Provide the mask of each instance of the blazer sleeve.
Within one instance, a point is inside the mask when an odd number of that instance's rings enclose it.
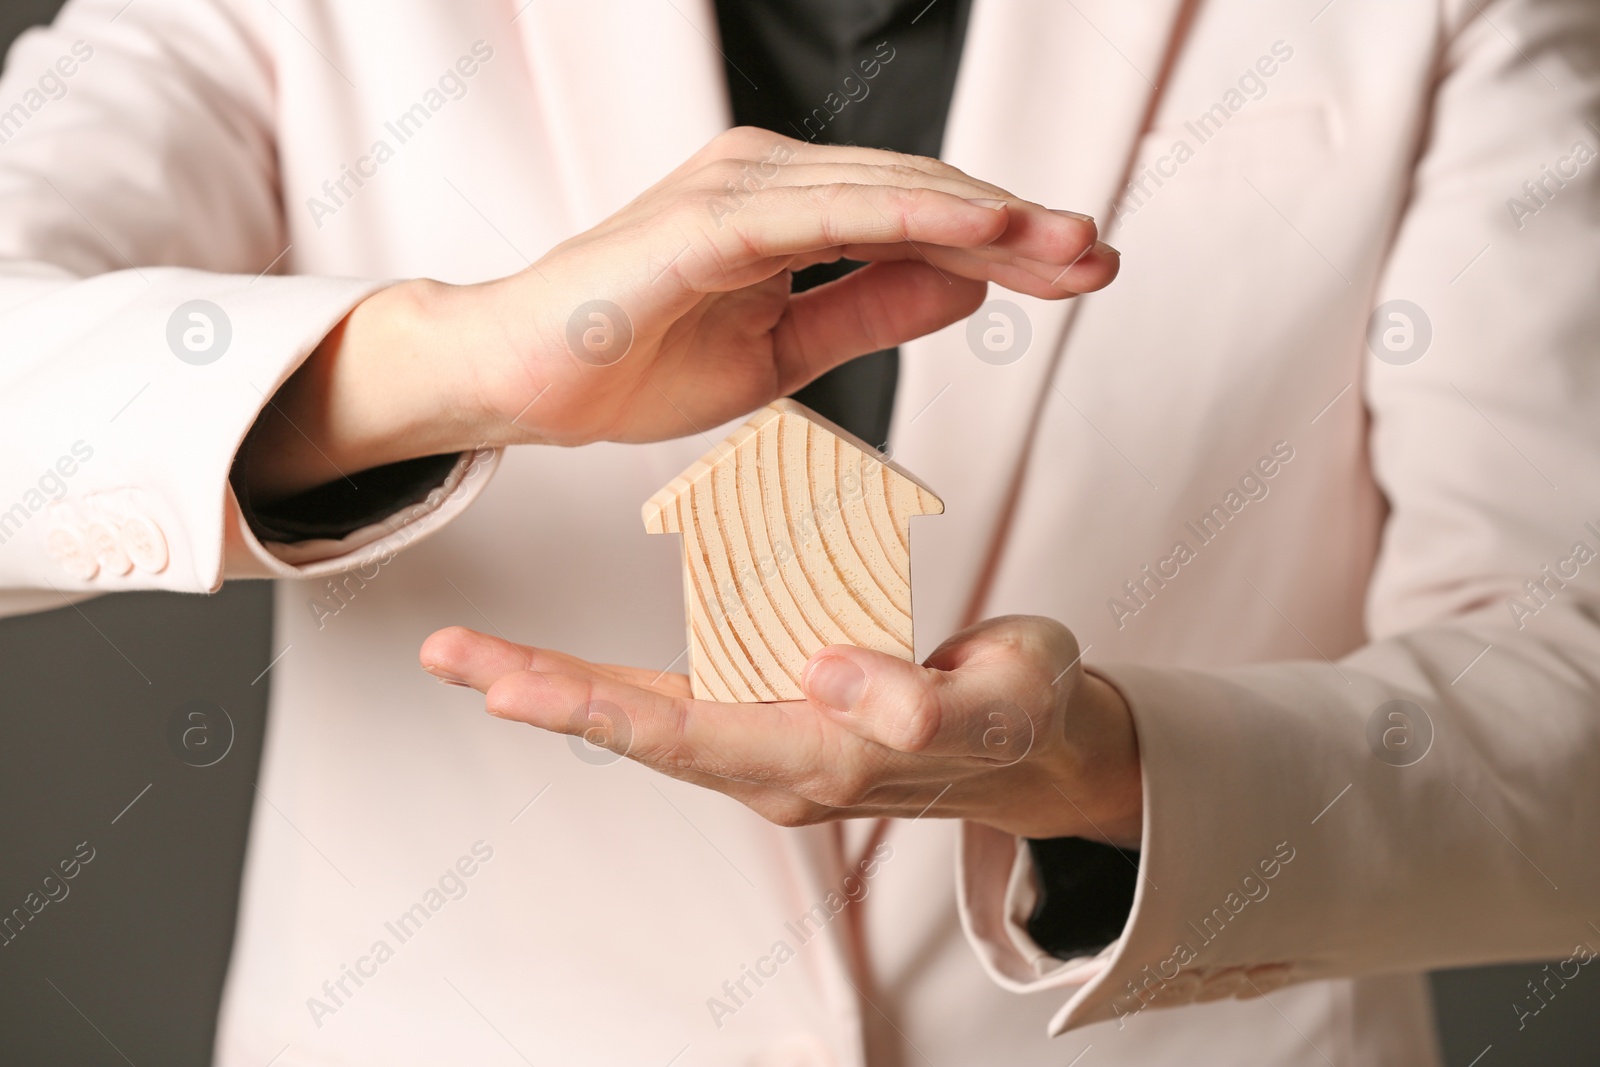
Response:
[[[385,284],[385,280],[276,275],[292,257],[278,186],[273,45],[283,32],[272,6],[227,0],[71,0],[52,26],[24,33],[10,51],[0,86],[0,403],[0,615],[35,610],[96,593],[143,588],[214,592],[226,577],[315,576],[367,564],[428,533],[462,510],[488,478],[498,453],[462,455],[444,482],[420,502],[341,537],[280,546],[254,535],[229,484],[229,469],[241,442],[272,394],[352,307]]]
[[[963,826],[961,896],[965,928],[992,977],[1014,991],[1058,990],[1069,995],[1050,1032],[1198,1000],[1257,996],[1290,982],[1526,959],[1588,963],[1600,942],[1600,634],[1600,157],[1600,6],[1590,3],[1468,0],[1446,4],[1445,45],[1429,135],[1374,303],[1404,298],[1423,308],[1434,332],[1427,356],[1404,367],[1369,359],[1364,371],[1372,469],[1391,506],[1365,608],[1371,643],[1338,661],[1280,662],[1209,672],[1130,666],[1097,667],[1129,700],[1142,750],[1145,806],[1139,877],[1132,912],[1116,943],[1063,962],[1047,955],[1026,933],[1037,890],[1027,851],[1013,837],[976,825]],[[1462,248],[1462,228],[1490,247],[1464,275],[1439,250]],[[1523,186],[1544,162],[1554,176],[1535,200]]]

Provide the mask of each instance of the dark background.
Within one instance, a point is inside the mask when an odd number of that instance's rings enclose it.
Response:
[[[263,732],[271,656],[271,587],[255,582],[232,584],[214,597],[127,593],[0,624],[0,915],[14,907],[85,840],[95,851],[60,902],[48,904],[0,954],[0,1064],[33,1067],[117,1065],[192,1067],[209,1063],[214,1021],[233,933],[234,911]],[[1448,1067],[1561,1067],[1600,1064],[1600,980],[1586,970],[1519,1033],[1515,1009],[1540,968],[1529,965],[1442,972],[1433,980]],[[178,758],[168,741],[169,721],[181,706],[199,699],[226,710],[236,735],[226,756],[210,767],[193,767]],[[60,0],[0,0],[0,48],[27,27],[51,18]]]

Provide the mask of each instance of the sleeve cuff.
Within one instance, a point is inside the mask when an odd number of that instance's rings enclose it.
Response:
[[[315,539],[340,539],[405,507],[421,502],[433,488],[443,483],[458,463],[458,453],[420,457],[357,472],[268,505],[257,505],[241,479],[247,446],[236,460],[231,480],[242,510],[253,532],[263,541],[289,544]]]
[[[229,577],[311,578],[384,564],[402,550],[431,535],[462,513],[488,482],[502,455],[499,449],[482,449],[458,455],[446,476],[420,499],[402,506],[378,519],[338,536],[307,537],[290,541],[271,540],[271,535],[257,536],[242,506],[231,509],[227,535],[229,558],[238,561],[238,568]]]
[[[1020,994],[1062,989],[1071,993],[1068,1003],[1052,1020],[1048,1031],[1054,1037],[1074,1025],[1109,1016],[1079,1017],[1092,983],[1107,973],[1121,942],[1061,961],[1032,939],[1026,925],[1038,901],[1038,884],[1030,852],[1016,836],[981,824],[962,823],[959,833],[958,864],[958,901],[964,929],[986,972],[1000,987]]]
[[[1268,893],[1295,855],[1276,858],[1270,842],[1253,851],[1244,841],[1233,841],[1227,851],[1252,856],[1261,851],[1269,867],[1257,872],[1253,861],[1234,873],[1231,858],[1206,860],[1220,843],[1200,826],[1210,815],[1192,810],[1196,754],[1207,750],[1192,733],[1214,727],[1194,703],[1214,704],[1218,716],[1240,696],[1239,688],[1221,682],[1201,686],[1200,676],[1143,668],[1099,669],[1127,696],[1139,734],[1143,765],[1143,825],[1127,920],[1113,942],[1098,950],[1080,935],[1081,950],[1061,960],[1030,935],[1030,920],[1040,904],[1040,874],[1021,838],[983,825],[966,823],[961,827],[958,898],[964,928],[984,968],[1001,987],[1019,993],[1066,991],[1069,998],[1048,1024],[1051,1037],[1087,1024],[1116,1020],[1121,1028],[1147,1008],[1259,995],[1306,976],[1276,961],[1242,965],[1260,947],[1231,932],[1218,940],[1211,925],[1226,924],[1255,899],[1251,887]],[[1175,706],[1194,712],[1187,728],[1175,729],[1168,712]],[[1214,920],[1201,903],[1215,903],[1227,917]],[[1187,775],[1174,772],[1174,764],[1192,767]],[[1241,890],[1241,875],[1252,880]]]

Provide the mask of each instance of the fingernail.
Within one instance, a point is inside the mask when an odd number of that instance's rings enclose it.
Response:
[[[1096,241],[1094,247],[1096,251],[1102,253],[1120,257],[1120,251],[1114,247],[1101,241]]]
[[[1048,209],[1053,213],[1062,216],[1092,223],[1094,222],[1093,216],[1076,212],[1060,209]]]
[[[836,656],[827,656],[813,663],[804,678],[805,689],[811,698],[836,710],[848,712],[853,710],[863,694],[868,681],[863,670],[849,660]]]
[[[998,210],[1006,207],[1008,203],[1007,200],[982,198],[969,198],[966,202],[979,206],[991,209]]]
[[[468,682],[440,668],[433,666],[424,666],[423,670],[441,683],[458,686],[471,687]]]

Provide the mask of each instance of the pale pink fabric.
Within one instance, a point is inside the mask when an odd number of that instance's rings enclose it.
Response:
[[[725,125],[721,61],[706,0],[337,4],[298,0],[74,0],[57,25],[16,45],[1,90],[0,182],[0,509],[22,505],[0,554],[8,611],[127,588],[214,589],[228,576],[280,576],[270,731],[217,1058],[224,1065],[503,1063],[1066,1063],[1092,1044],[1092,1063],[1433,1063],[1423,968],[1450,963],[1572,955],[1600,883],[1597,565],[1565,563],[1600,523],[1596,164],[1572,164],[1577,141],[1592,149],[1600,7],[1525,0],[1202,6],[1183,27],[1178,0],[977,3],[945,146],[948,160],[1036,200],[1099,214],[1126,267],[1110,291],[1058,304],[1005,294],[1031,321],[1032,348],[1005,367],[977,360],[960,325],[906,346],[893,438],[895,457],[942,493],[947,514],[915,524],[917,631],[923,652],[975,615],[1031,611],[1064,620],[1133,705],[1144,750],[1147,808],[1140,896],[1124,938],[1094,960],[1056,965],[1020,932],[1033,878],[1009,837],[928,817],[892,826],[860,911],[800,938],[792,925],[842,883],[865,832],[776,830],[731,801],[622,763],[595,767],[558,738],[494,719],[415,670],[417,644],[454,621],[609,661],[670,667],[684,645],[676,547],[640,529],[637,506],[707,442],[466,456],[448,488],[394,527],[295,552],[251,538],[225,479],[236,446],[268,396],[343,312],[386,279],[422,274],[460,282],[505,274],[610,212]],[[1434,724],[1432,751],[1413,767],[1379,763],[1365,740],[1369,718],[1395,697],[1421,704]],[[203,297],[227,310],[233,346],[206,367],[176,360],[164,337],[175,307]],[[1432,348],[1408,366],[1375,360],[1365,343],[1370,310],[1398,298],[1426,309]],[[161,530],[166,562],[72,578],[97,521],[138,550]],[[1577,569],[1517,620],[1506,604],[1546,567]],[[1186,527],[1217,504],[1230,514],[1222,533],[1203,545]],[[94,452],[67,477],[40,480],[80,440]],[[429,917],[404,943],[387,926],[420,902]],[[93,52],[57,82],[40,80],[81,41]],[[403,142],[387,127],[420,103],[429,117]],[[1167,962],[1187,939],[1201,951],[1175,971]]]

